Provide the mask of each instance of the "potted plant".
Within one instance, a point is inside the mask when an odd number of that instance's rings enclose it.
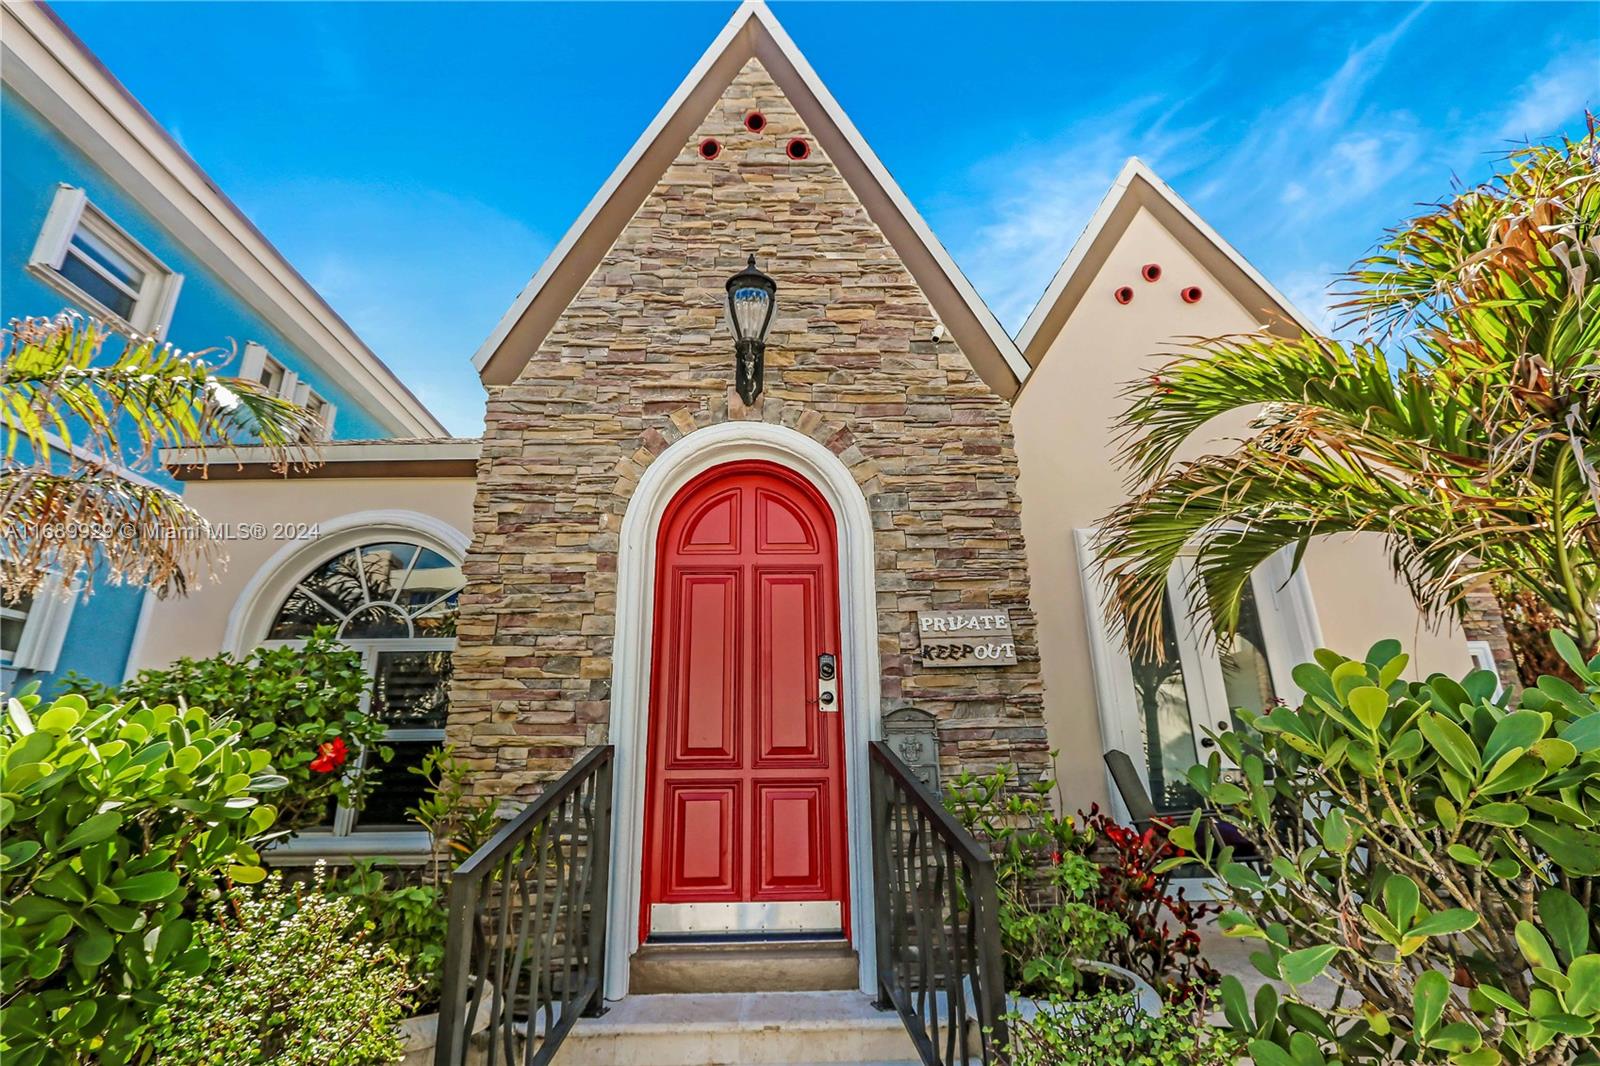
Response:
[[[1109,992],[1129,995],[1138,1010],[1159,1013],[1161,1000],[1151,985],[1138,975],[1103,959],[1112,943],[1127,935],[1124,919],[1095,906],[1101,873],[1091,854],[1096,840],[1093,831],[1078,825],[1071,816],[1058,816],[1049,799],[1056,783],[1046,778],[1032,783],[1020,782],[1015,768],[1006,767],[984,776],[965,773],[952,780],[944,802],[964,827],[986,842],[994,856],[1008,1005],[1017,1013],[1031,1018],[1042,1010],[1071,1009],[1072,1004]]]

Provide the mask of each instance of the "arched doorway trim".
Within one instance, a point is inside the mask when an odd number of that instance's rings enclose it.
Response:
[[[776,463],[806,478],[833,508],[839,535],[841,674],[846,690],[845,755],[850,895],[861,990],[871,993],[876,986],[873,890],[867,775],[867,744],[880,734],[880,691],[872,521],[865,497],[845,464],[826,447],[798,431],[762,422],[726,422],[695,431],[672,444],[646,469],[628,505],[621,528],[609,735],[617,749],[605,997],[620,1000],[628,991],[629,959],[638,947],[644,800],[654,608],[655,549],[658,526],[667,506],[680,489],[709,468],[737,460],[758,459]]]

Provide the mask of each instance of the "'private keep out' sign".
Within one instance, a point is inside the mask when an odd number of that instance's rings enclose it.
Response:
[[[1014,665],[1017,661],[1008,610],[1003,609],[918,612],[919,658],[923,665],[934,667],[957,667]]]

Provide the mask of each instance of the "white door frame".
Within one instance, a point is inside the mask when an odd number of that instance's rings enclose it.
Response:
[[[873,527],[866,499],[846,465],[828,448],[798,431],[762,421],[724,422],[695,431],[672,444],[648,466],[628,504],[621,527],[609,731],[615,758],[605,998],[620,999],[628,992],[630,958],[638,948],[654,603],[655,550],[660,518],[676,493],[701,473],[728,462],[756,459],[776,463],[806,478],[829,504],[838,527],[841,682],[843,687],[847,849],[852,942],[858,953],[860,990],[871,994],[876,988],[867,744],[881,735],[880,692]]]

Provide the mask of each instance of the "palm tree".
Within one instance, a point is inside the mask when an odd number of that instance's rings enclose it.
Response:
[[[218,374],[214,352],[187,353],[144,337],[123,337],[121,354],[103,362],[101,349],[112,334],[96,322],[66,311],[54,318],[16,319],[5,332],[4,354],[0,359],[0,419],[6,446],[0,472],[0,595],[12,600],[35,591],[51,573],[75,576],[87,586],[98,571],[110,581],[184,592],[213,560],[217,545],[210,524],[174,492],[130,473],[130,467],[148,468],[160,447],[217,448],[242,443],[266,445],[283,464],[304,455],[312,440],[312,419],[302,408],[265,392],[257,383]]]
[[[1296,564],[1313,536],[1364,531],[1386,535],[1393,568],[1428,615],[1457,610],[1466,589],[1489,580],[1507,607],[1541,612],[1592,652],[1600,642],[1600,442],[1600,366],[1600,146],[1592,116],[1586,138],[1519,149],[1490,183],[1462,191],[1387,234],[1373,255],[1344,275],[1357,341],[1263,333],[1203,340],[1154,375],[1127,388],[1131,403],[1118,421],[1132,496],[1105,519],[1098,537],[1112,620],[1133,649],[1159,649],[1167,572],[1181,552],[1194,552],[1199,576],[1191,609],[1225,640],[1238,626],[1241,598],[1253,571],[1272,555],[1293,545]],[[1249,434],[1191,461],[1173,463],[1179,447],[1212,419],[1231,412],[1249,414]]]

